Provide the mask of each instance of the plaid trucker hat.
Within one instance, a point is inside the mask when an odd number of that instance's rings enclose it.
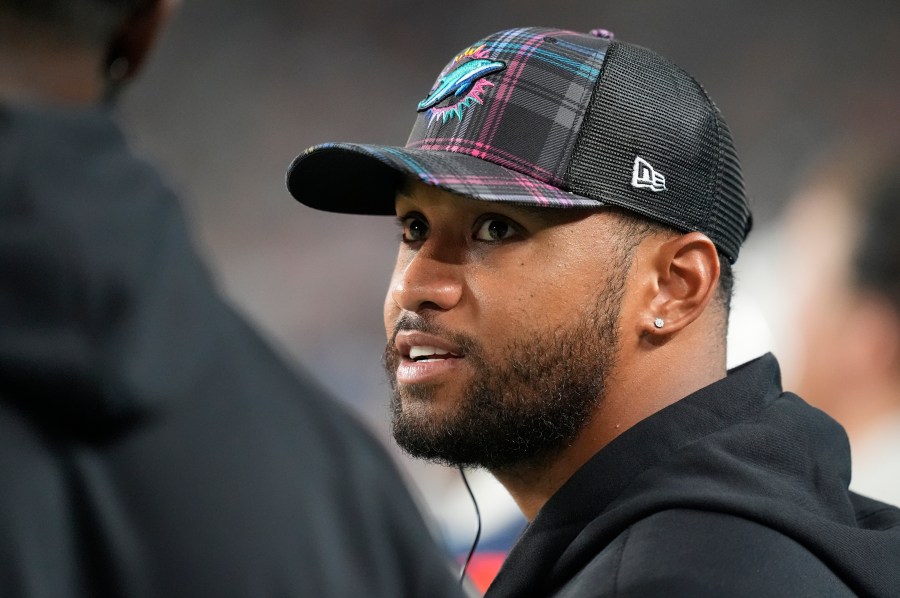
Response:
[[[288,170],[287,185],[294,198],[311,207],[328,211],[359,214],[393,215],[396,192],[406,176],[478,200],[560,208],[617,206],[684,231],[702,231],[733,264],[753,221],[744,193],[741,171],[728,126],[703,88],[689,74],[651,50],[616,40],[607,30],[594,30],[589,34],[546,28],[519,28],[492,34],[456,54],[441,72],[435,84],[417,106],[418,115],[406,146],[394,147],[349,143],[328,143],[312,147],[296,158]]]

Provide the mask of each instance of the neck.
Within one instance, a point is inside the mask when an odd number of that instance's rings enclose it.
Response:
[[[48,104],[55,105],[84,106],[98,103],[102,98],[105,83],[101,67],[102,59],[100,51],[85,44],[81,45],[59,40],[49,33],[0,16],[0,101],[8,103]]]
[[[724,350],[711,347],[709,355],[698,355],[694,352],[686,352],[683,344],[695,341],[684,338],[646,352],[638,351],[631,360],[628,355],[620,355],[620,361],[608,378],[603,398],[593,416],[570,445],[549,459],[545,459],[539,463],[528,463],[491,473],[504,485],[528,520],[533,520],[543,506],[582,466],[610,442],[642,420],[698,390],[726,377]]]

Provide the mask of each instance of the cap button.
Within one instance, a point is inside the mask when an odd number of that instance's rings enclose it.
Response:
[[[609,30],[600,28],[590,30],[589,34],[599,38],[612,39],[615,37],[613,32]]]

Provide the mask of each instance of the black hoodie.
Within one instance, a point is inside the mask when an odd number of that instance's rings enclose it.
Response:
[[[291,371],[221,298],[191,245],[175,198],[153,170],[130,154],[117,127],[103,111],[76,112],[0,109],[0,596],[24,597],[457,596],[461,593],[389,457],[365,429],[309,381]]]
[[[697,392],[637,424],[598,453],[548,501],[514,547],[487,596],[791,596],[900,596],[900,512],[897,508],[849,493],[850,468],[849,447],[844,431],[831,419],[780,387],[780,373],[774,357],[766,355],[729,373],[728,377]]]

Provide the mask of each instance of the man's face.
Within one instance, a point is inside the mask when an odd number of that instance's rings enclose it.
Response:
[[[626,253],[615,240],[615,214],[599,211],[529,208],[477,201],[418,184],[397,199],[396,206],[402,237],[397,262],[385,303],[385,325],[388,341],[383,360],[393,388],[393,431],[398,444],[414,456],[448,464],[476,466],[499,470],[521,464],[539,464],[569,445],[592,417],[603,395],[604,382],[614,366],[618,340],[619,310],[627,273]]]

